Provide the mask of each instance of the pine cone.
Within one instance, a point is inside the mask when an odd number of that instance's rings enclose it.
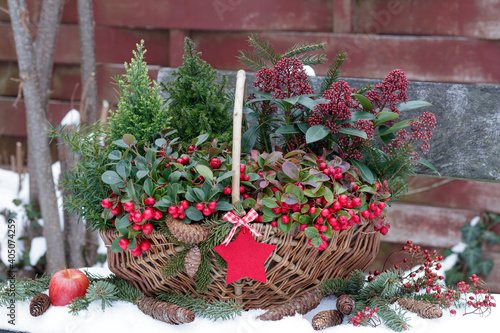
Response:
[[[190,249],[186,255],[184,263],[187,275],[192,278],[193,278],[198,270],[201,260],[201,254],[200,249],[196,246],[194,246],[194,247]]]
[[[338,310],[328,310],[320,312],[313,317],[312,321],[312,325],[315,330],[321,330],[329,327],[336,326],[342,324],[344,315]]]
[[[429,319],[438,318],[442,317],[442,310],[437,306],[431,303],[426,301],[418,300],[411,298],[398,298],[398,304],[405,309],[414,313],[418,315],[423,318]]]
[[[142,312],[158,320],[171,324],[176,325],[193,322],[195,319],[195,314],[191,311],[182,307],[166,302],[156,300],[152,297],[145,296],[141,296],[134,302]]]
[[[354,311],[356,304],[355,299],[350,295],[345,294],[338,297],[336,304],[336,308],[343,314],[345,315],[349,315]]]
[[[30,303],[29,310],[30,308],[30,314],[34,317],[42,315],[48,308],[50,305],[50,300],[48,295],[42,293],[35,296]]]
[[[318,290],[308,292],[300,297],[293,299],[286,303],[272,309],[257,317],[259,319],[265,321],[276,321],[281,319],[287,316],[293,316],[297,313],[301,314],[305,314],[318,306],[321,301],[323,297],[322,291]]]
[[[179,220],[174,218],[170,215],[167,215],[166,224],[171,232],[177,240],[183,243],[193,245],[201,242],[207,239],[210,230],[202,225],[186,224]]]

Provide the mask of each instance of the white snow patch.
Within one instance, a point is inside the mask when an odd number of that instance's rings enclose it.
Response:
[[[31,266],[35,266],[40,258],[45,254],[47,250],[47,246],[46,242],[45,237],[36,237],[32,239],[31,243],[31,247],[29,255],[30,261]]]
[[[303,65],[304,70],[308,76],[316,76],[314,69],[311,66],[307,65]]]
[[[62,126],[73,125],[77,126],[78,125],[80,124],[80,113],[79,111],[75,109],[71,109],[65,116],[62,120],[61,123]]]
[[[481,220],[482,219],[478,216],[476,216],[470,221],[470,225],[473,227],[477,225]]]

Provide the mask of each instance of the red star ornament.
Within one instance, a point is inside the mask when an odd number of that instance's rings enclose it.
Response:
[[[215,247],[216,252],[220,254],[228,263],[226,283],[229,284],[241,278],[246,277],[265,283],[266,281],[266,274],[264,264],[266,260],[274,250],[276,246],[274,245],[256,242],[253,238],[250,232],[246,227],[242,227],[235,241],[229,243],[227,246],[223,244]]]

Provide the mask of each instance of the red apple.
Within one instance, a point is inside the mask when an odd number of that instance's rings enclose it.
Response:
[[[57,306],[64,306],[69,304],[75,297],[81,297],[85,295],[89,286],[89,280],[85,274],[76,269],[65,269],[57,272],[51,278],[49,285],[49,298],[52,305]]]

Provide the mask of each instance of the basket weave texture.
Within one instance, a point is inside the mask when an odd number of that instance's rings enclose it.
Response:
[[[108,265],[110,270],[120,278],[132,284],[147,295],[152,295],[158,292],[190,293],[208,300],[226,300],[235,299],[246,309],[266,309],[286,302],[316,288],[321,282],[331,278],[348,276],[350,272],[357,269],[364,270],[372,263],[378,252],[380,241],[380,234],[373,231],[372,224],[356,225],[344,231],[335,231],[326,250],[320,251],[310,246],[303,231],[294,236],[289,233],[284,233],[269,224],[253,223],[251,225],[264,236],[256,241],[276,245],[276,249],[265,263],[267,282],[263,283],[246,278],[241,279],[231,284],[226,284],[226,270],[212,265],[212,281],[206,293],[201,294],[196,290],[195,281],[184,273],[168,278],[163,277],[161,271],[170,257],[185,248],[171,243],[159,231],[142,238],[150,240],[152,247],[148,252],[138,257],[132,256],[129,250],[116,253],[111,251],[111,243],[119,235],[111,230],[100,231],[101,236],[107,246]]]

